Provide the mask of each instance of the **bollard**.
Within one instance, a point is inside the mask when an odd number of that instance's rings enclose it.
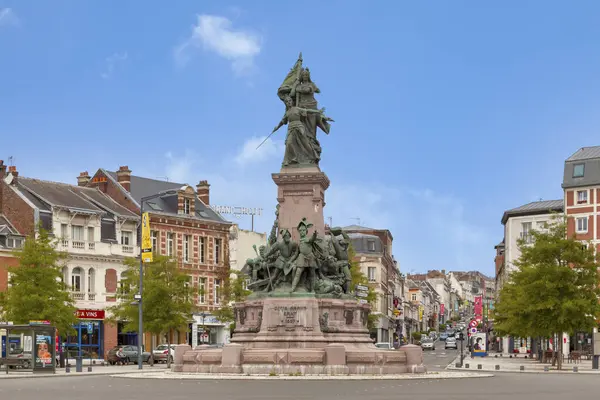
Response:
[[[495,365],[495,370],[500,370],[500,365]]]
[[[470,364],[469,363],[465,363],[465,368],[468,368],[466,369],[470,368]]]
[[[65,368],[65,373],[70,373],[70,366],[68,363]]]
[[[480,364],[479,363],[477,367],[479,371],[480,370],[482,369],[482,365]]]
[[[88,373],[89,372],[92,372],[92,365],[89,365],[87,368]]]
[[[544,366],[544,370],[545,372],[549,372],[549,367],[548,366]]]
[[[83,361],[81,356],[77,356],[76,358],[75,356],[76,362],[76,372],[78,373],[83,372]]]
[[[573,367],[573,372],[578,372],[578,367],[576,366]]]
[[[525,367],[524,366],[520,366],[520,371],[524,371],[525,369]]]

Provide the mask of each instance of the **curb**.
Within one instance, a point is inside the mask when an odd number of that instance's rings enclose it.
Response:
[[[49,378],[53,379],[60,378],[80,378],[94,376],[107,376],[111,377],[115,376],[136,374],[140,375],[154,373],[155,375],[158,371],[148,371],[136,372],[130,371],[116,372],[87,372],[75,373],[77,372],[70,373],[54,374],[36,373],[38,374],[31,373],[26,375],[24,374],[12,374],[4,375],[0,376],[0,381],[8,379],[8,380],[21,379],[32,379]]]
[[[422,380],[445,379],[460,379],[485,378],[494,377],[494,374],[488,373],[476,373],[462,372],[458,373],[452,372],[435,372],[423,374],[381,375],[333,375],[329,376],[317,375],[293,376],[286,375],[276,376],[265,375],[211,374],[185,373],[180,373],[162,372],[164,373],[146,374],[120,374],[111,376],[112,378],[137,379],[155,379],[178,380]]]
[[[525,365],[523,370],[517,369],[492,369],[488,368],[482,369],[477,369],[477,362],[468,362],[468,364],[472,364],[474,368],[459,368],[455,366],[460,360],[460,356],[459,356],[451,362],[446,368],[447,371],[462,371],[476,373],[476,371],[484,372],[505,373],[528,374],[561,374],[570,375],[568,374],[577,375],[596,375],[600,374],[600,369],[599,371],[579,370],[575,372],[571,370],[552,370],[546,371],[538,369],[528,369]]]

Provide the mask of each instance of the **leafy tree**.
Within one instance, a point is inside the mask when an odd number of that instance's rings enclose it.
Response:
[[[232,279],[229,273],[230,269],[224,269],[219,273],[219,277],[223,283],[222,290],[220,294],[220,301],[221,307],[213,312],[219,321],[230,324],[230,330],[233,334],[235,327],[235,322],[233,308],[233,304],[235,303],[244,301],[248,295],[252,293],[251,291],[246,289],[245,283],[246,279],[244,275],[240,273],[238,274]]]
[[[369,282],[367,276],[361,271],[360,262],[356,258],[356,253],[351,242],[348,248],[348,258],[350,261],[350,269],[351,277],[350,292],[354,292],[357,284],[358,285],[368,286],[369,288],[366,299],[372,310],[376,308],[377,294],[373,288],[368,285]],[[368,322],[367,326],[369,330],[374,329],[380,316],[371,312],[368,317]]]
[[[194,309],[193,289],[190,284],[190,276],[178,268],[177,263],[168,257],[155,254],[153,262],[144,265],[142,304],[143,326],[144,330],[156,335],[167,334],[167,343],[170,349],[170,339],[172,331],[187,325]],[[129,258],[124,263],[129,267],[123,275],[122,287],[118,295],[120,301],[118,305],[110,308],[112,322],[125,321],[124,329],[128,331],[137,331],[139,322],[137,305],[134,297],[139,291],[139,259]],[[172,362],[169,356],[168,365]]]
[[[555,217],[553,222],[543,231],[533,231],[533,244],[527,244],[521,239],[518,244],[521,251],[521,257],[515,264],[517,268],[499,293],[499,300],[494,309],[495,328],[496,334],[520,337],[562,337],[563,332],[571,334],[579,330],[590,330],[597,325],[597,319],[600,314],[598,269],[600,265],[596,260],[593,248],[567,235],[567,220],[563,217]],[[558,340],[558,369],[562,368],[562,340]]]
[[[62,336],[74,332],[73,325],[77,323],[76,308],[61,274],[62,263],[67,259],[67,254],[56,250],[54,242],[46,230],[40,228],[37,237],[31,236],[25,240],[23,248],[14,252],[15,257],[19,260],[19,266],[8,269],[11,274],[7,291],[0,294],[0,320],[12,321],[16,324],[27,324],[33,320],[49,320],[58,330]]]

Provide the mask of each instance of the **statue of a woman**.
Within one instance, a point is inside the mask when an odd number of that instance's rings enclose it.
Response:
[[[321,119],[321,111],[312,109],[308,109],[295,106],[292,97],[286,97],[286,113],[278,125],[274,128],[273,133],[286,124],[288,125],[288,130],[285,142],[285,151],[282,167],[297,165],[311,165],[319,163],[321,149],[316,137],[311,135],[307,126],[309,115],[315,115]]]

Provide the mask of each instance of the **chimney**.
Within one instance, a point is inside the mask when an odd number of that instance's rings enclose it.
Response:
[[[117,179],[119,183],[126,191],[130,192],[131,186],[131,170],[129,170],[128,166],[120,166],[119,170],[117,172]]]
[[[16,166],[9,166],[8,169],[8,174],[10,174],[13,176],[12,183],[12,184],[16,184],[17,183],[18,173]]]
[[[0,160],[0,179],[4,178],[6,174],[7,166],[5,165],[3,160]]]
[[[78,186],[82,186],[85,187],[91,179],[88,172],[86,171],[82,172],[81,172],[77,178],[78,184]]]
[[[204,204],[208,206],[209,204],[210,183],[209,185],[206,179],[199,182],[200,183],[196,186],[197,190],[197,194],[199,198]]]

